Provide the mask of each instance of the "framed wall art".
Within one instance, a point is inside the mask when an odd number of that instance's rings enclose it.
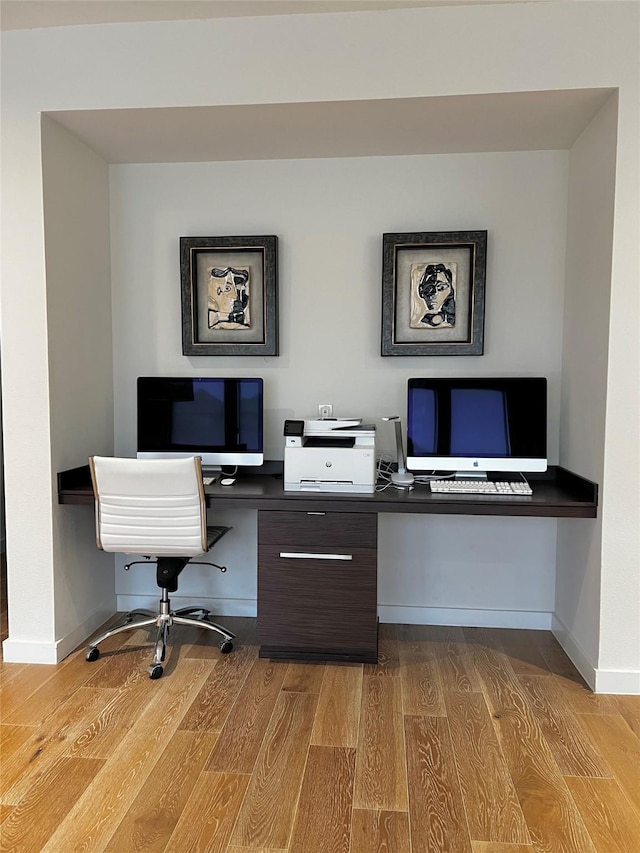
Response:
[[[484,322],[487,231],[400,233],[383,234],[382,323],[381,356],[452,355],[482,355],[484,344]]]
[[[277,236],[245,237],[180,237],[180,257],[182,304],[182,338],[184,355],[278,355],[277,272]]]

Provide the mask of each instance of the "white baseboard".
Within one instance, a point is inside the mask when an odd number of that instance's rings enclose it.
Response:
[[[178,593],[174,593],[170,595],[172,609],[175,610],[186,607],[203,605],[207,607],[214,616],[234,616],[255,617],[257,613],[257,601],[253,599],[238,599],[208,598],[203,596],[193,597],[183,596]],[[117,611],[126,612],[139,608],[144,608],[157,611],[159,596],[127,595],[117,595]]]
[[[525,628],[537,630],[550,630],[552,614],[548,612],[525,611],[488,610],[457,608],[434,608],[378,604],[378,614],[380,622],[394,624],[437,625],[496,628]]]
[[[567,655],[574,664],[591,689],[595,692],[596,674],[596,667],[566,626],[558,616],[554,614],[551,630]]]
[[[595,693],[610,694],[640,695],[640,671],[621,671],[596,669]]]
[[[50,642],[23,640],[14,640],[10,637],[3,642],[3,658],[5,662],[20,663],[58,664],[80,645],[108,619],[114,614],[109,611],[99,611],[60,640]]]
[[[378,608],[379,621],[392,624],[445,625],[480,627],[527,628],[550,631],[552,614],[547,612],[519,611],[504,611],[414,607],[380,604]],[[213,614],[224,616],[257,616],[257,601],[251,600],[197,597],[193,598],[172,594],[171,599],[173,609],[202,604],[207,606]],[[153,609],[157,607],[157,596],[125,595],[118,595],[117,600],[118,611],[126,611],[141,607]]]
[[[452,608],[432,608],[389,605],[378,605],[379,622],[394,624],[439,625],[498,628],[527,628],[537,630],[551,630],[590,688],[596,693],[611,693],[631,695],[640,695],[640,671],[621,671],[597,669],[566,626],[556,615],[547,612],[525,611],[499,611]],[[3,660],[8,663],[57,664],[86,640],[114,614],[105,610],[95,614],[62,639],[52,642],[6,639],[3,643]],[[252,599],[192,598],[173,594],[172,603],[175,608],[205,605],[214,615],[256,617],[258,603]],[[118,595],[117,610],[123,612],[139,608],[157,609],[158,596]]]
[[[58,664],[56,644],[52,642],[30,641],[16,641],[9,638],[3,642],[3,662],[14,663]]]
[[[62,639],[57,641],[58,659],[60,661],[88,639],[93,634],[109,619],[113,616],[112,610],[104,610],[96,613]]]
[[[530,628],[540,630],[550,630],[552,614],[547,612],[480,610],[414,607],[390,605],[378,605],[378,615],[380,622],[395,624],[445,625],[476,627]],[[171,599],[173,609],[204,604],[215,614],[221,616],[257,616],[257,602],[253,600],[194,597],[193,598],[172,594]],[[156,609],[158,601],[157,597],[136,595],[117,595],[117,610],[123,612],[139,608]]]
[[[606,670],[599,668],[592,662],[566,626],[555,614],[553,618],[552,632],[566,653],[594,693],[601,694],[613,694],[640,695],[640,671],[628,670]]]

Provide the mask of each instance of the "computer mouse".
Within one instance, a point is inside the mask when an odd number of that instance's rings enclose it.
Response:
[[[228,477],[226,478],[222,478],[219,483],[223,486],[230,486],[234,484],[236,480],[235,479],[235,478]]]

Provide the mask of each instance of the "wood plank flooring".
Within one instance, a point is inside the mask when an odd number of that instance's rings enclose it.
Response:
[[[88,664],[81,649],[55,667],[0,663],[0,851],[23,853],[214,851],[221,853],[638,853],[640,849],[640,697],[593,696],[549,632],[380,625],[381,653],[378,665],[275,662],[258,658],[254,619],[220,619],[239,636],[233,653],[222,656],[211,635],[184,628],[175,631],[162,680],[150,681],[145,670],[152,653],[145,632],[111,638],[98,661]]]

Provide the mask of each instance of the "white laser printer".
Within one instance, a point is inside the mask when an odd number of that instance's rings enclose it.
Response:
[[[360,418],[347,419],[297,420],[286,420],[284,426],[285,445],[284,458],[284,491],[303,491],[355,493],[374,493],[376,476],[375,439],[375,425],[362,425]]]

